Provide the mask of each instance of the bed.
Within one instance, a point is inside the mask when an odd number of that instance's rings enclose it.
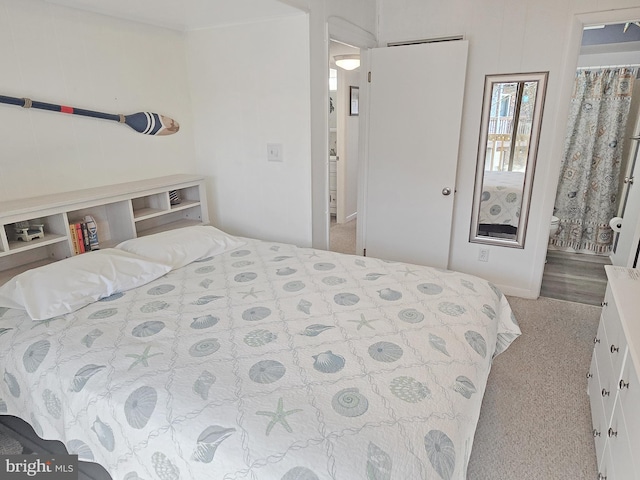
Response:
[[[481,230],[490,233],[501,233],[516,234],[518,226],[522,201],[522,194],[524,182],[524,172],[502,171],[484,171],[483,188],[481,200],[479,222]]]
[[[134,239],[114,248],[73,257],[80,263],[120,256],[142,258],[136,267],[121,267],[131,279],[149,270],[143,262],[161,266],[134,285],[121,286],[122,277],[109,281],[99,296],[58,301],[56,308],[70,308],[72,312],[56,315],[41,304],[26,310],[10,304],[18,296],[28,304],[27,289],[51,281],[35,276],[0,288],[0,335],[0,413],[25,419],[43,439],[59,439],[78,459],[102,464],[115,480],[240,479],[268,480],[389,479],[464,479],[492,359],[507,348],[521,332],[505,297],[494,285],[482,279],[456,272],[231,236],[211,227],[191,227],[175,232]],[[67,287],[58,272],[67,259],[48,266],[58,280],[52,299]],[[81,269],[74,264],[64,267],[67,273]],[[104,275],[123,276],[117,267]],[[195,244],[207,237],[206,248]],[[80,271],[76,281],[87,284]]]

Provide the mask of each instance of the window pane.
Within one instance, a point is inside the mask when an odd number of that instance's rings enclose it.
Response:
[[[508,170],[511,153],[512,138],[514,123],[514,117],[516,110],[516,103],[519,83],[515,82],[511,83],[494,83],[492,87],[492,93],[485,163],[485,170],[492,171],[503,171]]]
[[[525,82],[524,87],[518,120],[517,132],[515,146],[512,170],[525,172],[529,151],[535,101],[537,92],[538,82]]]
[[[499,83],[493,83],[485,162],[485,171],[515,171],[522,172],[526,170],[534,108],[538,85],[537,81],[529,82]],[[514,128],[518,129],[514,140]],[[519,97],[520,101],[519,109],[517,104]]]

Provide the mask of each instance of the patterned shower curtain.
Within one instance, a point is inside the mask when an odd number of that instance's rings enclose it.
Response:
[[[560,230],[550,241],[551,245],[585,253],[605,254],[610,251],[613,237],[609,222],[617,213],[620,170],[624,138],[634,80],[637,73],[637,68],[607,68],[595,70],[581,70],[577,72],[570,108],[562,169],[553,214],[560,219]]]

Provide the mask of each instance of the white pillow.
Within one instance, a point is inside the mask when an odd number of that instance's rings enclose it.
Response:
[[[33,320],[41,320],[69,313],[114,293],[125,291],[150,282],[170,271],[170,266],[139,257],[128,252],[111,248],[89,252],[29,270],[14,277],[8,282],[0,287],[0,306],[25,310]]]
[[[220,254],[237,248],[247,243],[211,226],[198,225],[198,226],[185,227],[128,240],[118,244],[116,248],[133,253],[148,259],[169,265],[174,269],[179,268],[201,258]]]

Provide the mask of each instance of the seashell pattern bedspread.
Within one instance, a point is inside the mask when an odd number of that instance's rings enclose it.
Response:
[[[514,227],[518,227],[521,208],[524,183],[524,172],[504,171],[484,171],[483,189],[480,206],[479,219],[479,223],[484,224],[496,224],[509,225]]]
[[[82,460],[100,462],[116,480],[137,478],[165,480],[246,479],[259,480],[464,479],[492,358],[505,349],[520,333],[506,298],[490,282],[455,272],[247,239],[245,247],[192,263],[142,287],[113,295],[66,316],[34,322],[19,310],[0,310],[0,413],[23,417],[44,439],[59,439]]]

